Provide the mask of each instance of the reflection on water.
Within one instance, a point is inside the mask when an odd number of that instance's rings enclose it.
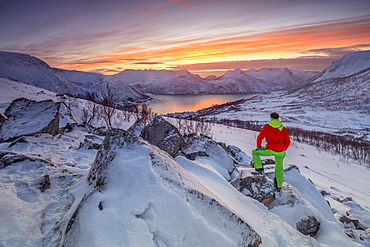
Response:
[[[196,111],[205,108],[210,107],[217,104],[222,104],[227,102],[239,100],[240,99],[252,97],[257,94],[216,94],[212,95],[157,95],[153,97],[159,101],[151,102],[149,104],[153,111],[159,114],[165,114],[179,112],[192,111]]]

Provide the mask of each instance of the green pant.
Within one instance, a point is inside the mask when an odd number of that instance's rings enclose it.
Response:
[[[254,168],[256,169],[263,168],[263,167],[260,156],[274,156],[275,162],[275,168],[274,175],[276,179],[277,185],[278,188],[282,188],[282,184],[284,179],[284,174],[283,161],[286,155],[286,151],[275,151],[265,148],[257,148],[253,150],[252,151],[252,157],[254,161]]]

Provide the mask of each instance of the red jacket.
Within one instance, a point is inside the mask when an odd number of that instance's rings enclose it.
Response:
[[[267,148],[274,151],[286,151],[288,148],[291,142],[289,137],[288,130],[284,127],[280,130],[271,126],[267,123],[262,129],[257,138],[257,148],[261,148],[262,141],[265,137],[266,143],[266,148]]]

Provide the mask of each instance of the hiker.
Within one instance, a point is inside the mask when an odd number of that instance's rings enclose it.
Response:
[[[275,161],[274,182],[277,191],[281,190],[284,178],[284,174],[283,161],[286,155],[286,151],[290,144],[290,140],[289,135],[287,130],[279,120],[279,114],[273,111],[270,115],[270,122],[263,127],[256,139],[257,148],[252,151],[252,157],[254,162],[255,174],[264,175],[264,170],[260,156],[274,156]],[[262,141],[264,138],[266,142],[266,146],[262,146]]]

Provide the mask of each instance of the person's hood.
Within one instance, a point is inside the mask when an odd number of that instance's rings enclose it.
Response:
[[[270,118],[271,121],[268,123],[271,127],[279,129],[281,131],[284,127],[282,123],[277,119]]]

